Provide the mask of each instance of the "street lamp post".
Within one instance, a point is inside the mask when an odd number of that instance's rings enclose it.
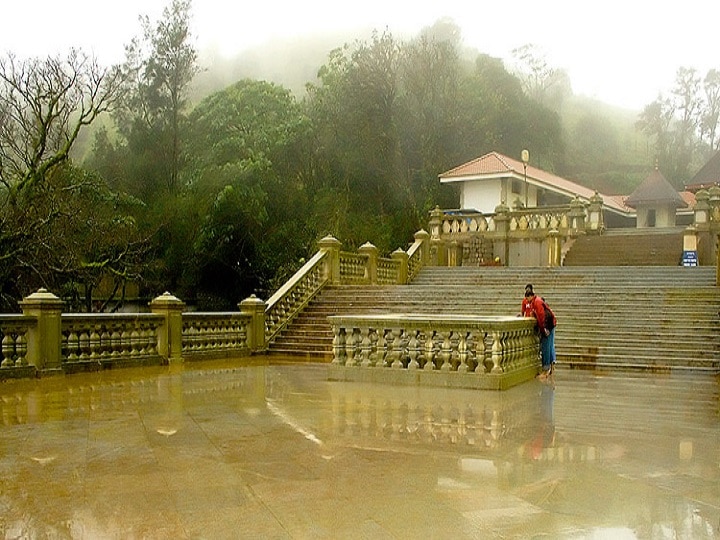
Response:
[[[529,152],[527,149],[523,149],[521,153],[521,158],[523,163],[524,175],[524,180],[525,202],[525,208],[529,207],[528,206],[528,195],[527,172],[527,165],[529,161]]]

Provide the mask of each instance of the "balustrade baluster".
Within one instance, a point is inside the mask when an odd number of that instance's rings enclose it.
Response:
[[[100,335],[98,331],[98,325],[93,326],[93,327],[89,337],[89,352],[90,350],[89,358],[93,361],[98,362],[100,357]]]
[[[360,329],[361,336],[360,351],[361,360],[360,365],[363,367],[371,367],[371,359],[372,345],[371,336],[372,330],[369,326],[365,326]]]
[[[459,363],[457,369],[458,373],[459,372],[465,373],[471,370],[468,364],[467,335],[467,332],[459,332],[459,340],[457,348],[458,352],[458,357]]]
[[[15,366],[23,366],[27,365],[27,361],[26,357],[27,353],[27,342],[24,330],[20,329],[17,334],[15,342],[15,351],[16,353]]]
[[[79,338],[79,346],[80,350],[79,361],[84,362],[88,361],[90,357],[90,334],[89,329],[85,328],[80,331]]]
[[[435,363],[435,359],[436,351],[434,340],[435,332],[431,330],[427,330],[426,337],[424,348],[424,355],[425,362],[423,366],[423,370],[431,371],[436,369]]]
[[[79,359],[77,354],[79,347],[79,340],[78,336],[72,328],[67,337],[66,344],[67,342],[67,362],[75,362]]]
[[[448,331],[437,332],[440,336],[442,341],[441,350],[439,356],[441,362],[440,369],[442,371],[452,371],[452,365],[450,361],[452,357],[452,343],[450,337],[452,332]]]
[[[358,365],[357,350],[357,346],[358,336],[355,328],[349,328],[346,334],[345,346],[346,354],[346,361],[345,365],[352,367]]]
[[[345,363],[345,328],[336,325],[332,327],[334,336],[332,344],[333,354],[333,358],[332,363],[342,365]]]
[[[3,359],[0,365],[3,367],[9,367],[15,365],[14,357],[14,341],[10,333],[6,331],[4,334],[2,341],[2,353]]]
[[[373,353],[371,355],[371,365],[374,367],[384,367],[385,358],[386,352],[385,329],[379,328],[375,330],[373,335],[375,340],[374,349]]]
[[[418,356],[419,358],[421,352],[420,347],[420,343],[418,339],[419,330],[411,330],[410,333],[410,337],[408,341],[407,347],[408,351],[408,369],[414,370],[415,369],[419,369],[420,365],[418,361]]]
[[[120,349],[122,346],[122,335],[120,332],[120,324],[116,322],[112,326],[112,333],[110,339],[110,348],[111,350],[110,355],[115,361],[120,355]]]
[[[502,332],[496,330],[492,332],[492,337],[493,341],[492,346],[492,355],[491,357],[493,366],[491,370],[492,373],[499,373],[503,371],[501,364],[503,360],[503,355]]]
[[[100,349],[100,353],[101,359],[106,359],[110,356],[111,348],[111,334],[108,328],[108,325],[104,324],[102,326],[102,331],[100,335],[100,342],[101,346]]]

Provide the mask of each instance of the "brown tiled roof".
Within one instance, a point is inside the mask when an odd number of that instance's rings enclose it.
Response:
[[[720,151],[718,151],[696,174],[686,186],[689,190],[696,191],[702,188],[707,188],[720,183]]]
[[[525,173],[522,161],[517,160],[496,152],[491,152],[439,175],[440,182],[449,182],[486,179],[510,176],[523,178]],[[529,183],[571,197],[577,196],[581,199],[587,201],[595,195],[596,191],[538,168],[527,165],[527,179]],[[625,214],[633,211],[625,205],[621,197],[599,194],[605,206]]]
[[[676,207],[680,208],[688,206],[686,202],[677,191],[665,178],[657,168],[625,199],[625,205],[635,208],[642,204],[672,204]]]

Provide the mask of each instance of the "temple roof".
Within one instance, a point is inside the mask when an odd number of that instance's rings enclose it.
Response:
[[[519,179],[525,179],[524,163],[497,152],[491,152],[452,169],[439,175],[441,183],[457,182],[512,177]],[[596,194],[594,190],[535,167],[528,165],[526,173],[528,183],[572,198],[576,196],[588,202]],[[597,193],[603,199],[603,205],[625,215],[633,210],[624,204],[622,198]]]
[[[718,151],[696,174],[686,185],[686,188],[692,191],[696,191],[703,188],[708,188],[714,185],[720,185],[720,151]]]
[[[686,207],[687,203],[677,191],[664,177],[657,167],[654,171],[634,190],[632,194],[625,199],[625,205],[635,208],[641,205],[660,205],[671,204],[678,208]]]

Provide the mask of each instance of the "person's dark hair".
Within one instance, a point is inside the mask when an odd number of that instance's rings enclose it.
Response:
[[[533,290],[533,285],[531,284],[527,284],[525,287],[525,291],[528,292],[528,291],[532,292]]]

